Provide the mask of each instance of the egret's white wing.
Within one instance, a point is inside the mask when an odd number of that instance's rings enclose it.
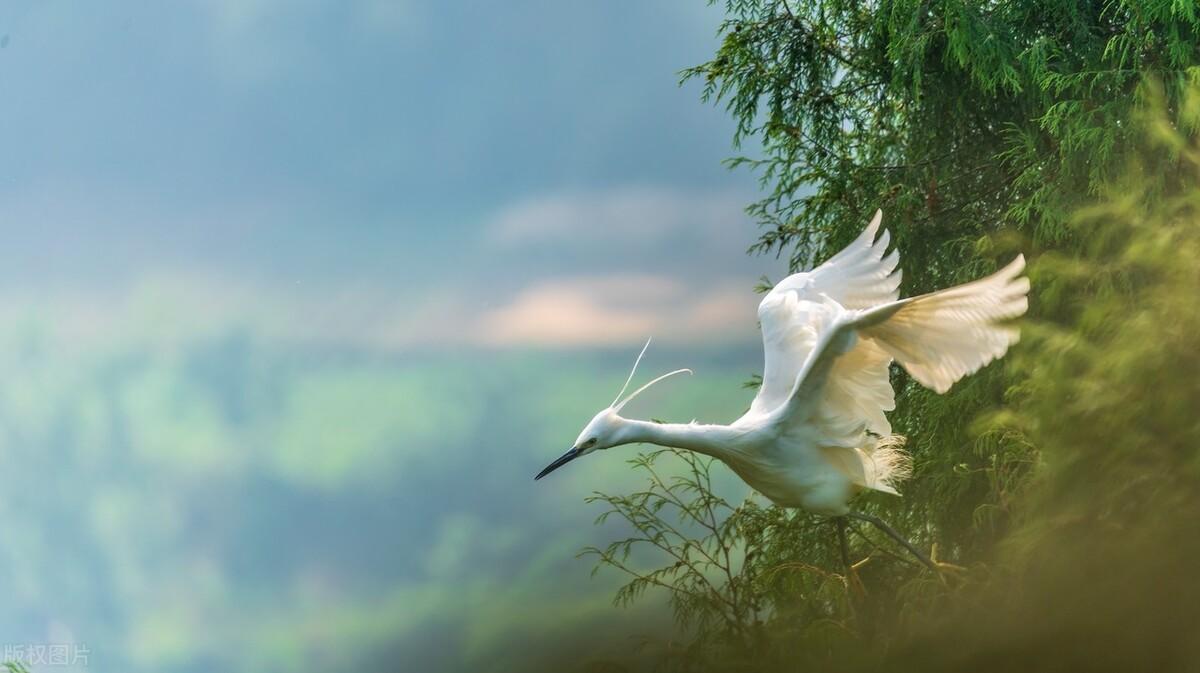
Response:
[[[858,320],[860,334],[874,340],[921,384],[940,393],[946,392],[956,381],[1002,356],[1010,346],[1019,340],[1019,329],[1003,322],[1024,314],[1028,306],[1027,294],[1030,288],[1029,279],[1020,275],[1026,265],[1022,254],[1012,262],[990,276],[959,286],[907,299],[866,311]]]
[[[1024,256],[1018,256],[1012,263],[988,277],[956,287],[859,311],[833,311],[829,313],[783,404],[771,413],[772,421],[780,423],[813,422],[829,412],[827,405],[839,395],[839,363],[867,343],[893,357],[920,383],[941,393],[962,377],[974,372],[1005,353],[1019,338],[1019,329],[1004,323],[1023,314],[1027,308],[1028,278],[1019,276],[1024,267]]]
[[[827,302],[828,311],[813,346],[798,371],[782,403],[768,413],[772,423],[793,424],[812,424],[827,414],[822,408],[828,393],[832,392],[837,396],[832,378],[836,364],[840,358],[856,351],[861,344],[856,344],[855,320],[861,312],[844,310],[831,302]],[[861,433],[863,421],[859,421],[857,432]],[[835,438],[830,436],[831,443],[836,444]],[[829,433],[836,436],[842,433]]]
[[[1025,265],[1022,256],[989,277],[962,286],[861,310],[846,310],[825,296],[822,302],[802,302],[797,308],[813,317],[809,329],[815,335],[784,401],[760,418],[770,424],[807,426],[819,434],[817,441],[827,459],[856,484],[896,494],[895,484],[908,474],[907,455],[894,446],[881,446],[862,434],[862,429],[886,428],[886,420],[878,421],[883,409],[894,407],[890,385],[885,392],[877,383],[887,381],[886,365],[893,356],[919,383],[944,393],[954,382],[1004,354],[1020,335],[1017,329],[1004,322],[1026,312],[1029,280],[1019,276]],[[865,440],[875,448],[865,449],[859,445]],[[876,398],[867,393],[878,391]]]
[[[820,403],[812,417],[806,417],[805,422],[818,424],[833,444],[859,437],[864,429],[887,436],[892,430],[884,412],[895,409],[894,396],[889,377],[889,366],[893,357],[871,339],[846,340],[837,350],[840,356],[829,360],[829,371],[823,373]],[[772,309],[775,319],[764,323],[764,339],[768,376],[764,381],[748,415],[759,419],[769,415],[791,396],[798,377],[815,350],[823,347],[823,340],[845,315],[859,313],[849,312],[825,296],[821,302],[801,301],[786,294],[780,304]]]
[[[813,310],[814,302],[800,302],[794,293],[771,294],[765,297],[758,310],[764,349],[764,365],[762,381],[757,394],[751,405],[750,414],[758,416],[770,413],[786,400],[798,373],[817,342],[818,332],[822,325],[822,317]]]
[[[859,338],[851,350],[834,360],[821,400],[816,420],[828,434],[836,436],[853,436],[865,429],[881,436],[889,436],[892,430],[885,413],[895,409],[895,400],[889,370],[893,358],[873,339]]]
[[[901,275],[897,267],[898,253],[884,256],[890,237],[885,230],[876,240],[882,213],[878,211],[870,224],[856,240],[813,271],[794,274],[781,281],[760,303],[758,314],[763,336],[764,350],[763,380],[748,415],[761,417],[773,411],[786,401],[806,360],[811,353],[830,316],[825,304],[829,299],[842,307],[853,309],[868,308],[896,300]],[[880,434],[888,434],[890,429],[883,412],[894,408],[893,395],[888,376],[889,355],[873,345],[862,343],[838,362],[837,386],[833,390],[825,415],[829,421],[841,425],[865,426]]]

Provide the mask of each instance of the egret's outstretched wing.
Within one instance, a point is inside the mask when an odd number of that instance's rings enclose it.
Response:
[[[1022,254],[1012,262],[988,277],[956,287],[907,299],[866,311],[858,320],[860,334],[874,340],[921,384],[943,394],[958,380],[1000,357],[1019,339],[1019,329],[1003,322],[1024,314],[1028,306],[1027,294],[1030,287],[1029,279],[1020,275],[1026,265]]]
[[[758,314],[763,336],[764,352],[763,382],[748,414],[755,417],[769,414],[787,400],[802,366],[811,353],[830,314],[822,302],[831,300],[842,307],[853,309],[868,308],[895,301],[901,276],[896,251],[884,257],[890,237],[885,230],[877,239],[882,213],[877,211],[870,224],[856,240],[813,271],[793,274],[776,285],[760,303]],[[831,402],[831,420],[860,426],[865,422],[872,431],[887,435],[890,430],[883,412],[894,408],[892,391],[888,377],[889,354],[871,346],[861,345],[839,362],[838,386]]]
[[[940,393],[947,391],[953,383],[1004,354],[1019,338],[1019,329],[1004,322],[1024,314],[1027,308],[1028,279],[1019,275],[1024,267],[1024,256],[1018,256],[1012,263],[988,277],[960,286],[859,311],[832,311],[798,374],[785,402],[771,413],[772,421],[782,423],[802,422],[809,423],[830,412],[828,406],[837,394],[838,362],[867,343],[895,358],[920,383]]]

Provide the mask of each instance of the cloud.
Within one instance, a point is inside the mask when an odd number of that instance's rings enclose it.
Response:
[[[639,246],[656,245],[680,236],[703,241],[714,247],[735,244],[728,252],[741,253],[736,244],[746,242],[753,232],[743,208],[750,199],[747,194],[732,192],[695,192],[643,186],[627,186],[602,191],[557,193],[529,198],[504,207],[493,216],[486,225],[488,239],[502,247],[553,245],[576,245]]]
[[[482,235],[447,266],[455,271],[440,284],[423,283],[421,272],[339,272],[309,276],[320,264],[269,228],[247,229],[255,222],[281,215],[255,206],[192,215],[183,234],[156,230],[152,224],[167,216],[105,203],[103,222],[123,217],[128,234],[123,237],[74,235],[76,221],[86,221],[87,212],[59,209],[44,217],[50,224],[30,229],[1,255],[13,280],[0,294],[0,320],[35,318],[63,342],[80,349],[134,338],[146,348],[165,348],[235,329],[283,343],[354,348],[391,352],[483,346],[491,348],[566,347],[577,348],[637,344],[650,335],[669,343],[726,343],[757,340],[754,311],[758,298],[750,291],[758,276],[779,264],[741,254],[752,233],[739,209],[746,196],[639,186],[553,194],[518,200],[477,221]],[[71,282],[23,284],[21,278],[47,277],[56,272]],[[51,198],[39,196],[24,207],[32,214]],[[189,259],[183,249],[207,249],[207,259]],[[245,264],[246,259],[260,265],[258,271],[215,267]],[[84,271],[96,280],[83,287],[77,280]],[[100,245],[109,252],[102,256],[91,254]]]
[[[0,292],[0,324],[36,326],[47,338],[80,352],[133,341],[141,348],[173,352],[183,345],[238,330],[274,343],[391,352],[484,346],[490,348],[564,347],[579,348],[637,344],[650,335],[663,342],[725,344],[757,339],[755,311],[758,300],[746,278],[727,274],[696,280],[668,273],[614,273],[598,275],[542,275],[514,288],[488,288],[468,278],[442,290],[416,293],[346,281],[333,284],[266,283],[262,279],[217,277],[202,273],[174,270],[141,273],[129,283],[86,291],[74,288],[69,291],[10,289]]]
[[[485,221],[483,242],[492,256],[520,269],[523,282],[503,305],[487,310],[478,323],[476,340],[484,345],[509,347],[528,346],[579,347],[621,345],[642,341],[649,335],[675,342],[726,342],[756,339],[755,317],[756,297],[750,289],[762,273],[778,273],[781,263],[742,254],[756,234],[742,207],[753,197],[740,191],[707,192],[658,186],[633,185],[615,188],[552,193],[520,200],[501,208]],[[527,260],[523,266],[511,261]]]
[[[574,347],[621,345],[654,336],[671,341],[691,342],[700,340],[715,342],[745,339],[754,332],[753,314],[754,298],[750,290],[727,283],[697,291],[673,279],[650,275],[612,275],[595,277],[549,279],[526,288],[509,303],[482,316],[477,333],[481,344],[501,347],[526,346]]]

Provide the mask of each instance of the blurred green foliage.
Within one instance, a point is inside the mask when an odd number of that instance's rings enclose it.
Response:
[[[74,642],[90,648],[89,670],[151,671],[368,669],[373,670],[479,670],[480,661],[501,668],[528,668],[565,649],[588,652],[623,640],[623,635],[567,645],[575,634],[620,622],[654,626],[652,609],[614,618],[607,606],[613,578],[590,583],[570,554],[587,540],[589,511],[563,506],[602,482],[622,488],[635,482],[620,461],[599,460],[530,492],[531,477],[621,385],[632,354],[626,351],[560,352],[439,351],[416,354],[308,344],[266,335],[254,319],[190,312],[206,329],[159,336],[158,316],[118,313],[119,332],[80,337],[50,309],[0,331],[0,463],[7,477],[0,507],[0,662],[7,645]],[[669,356],[708,363],[702,372],[712,386],[678,386],[648,393],[636,403],[674,420],[736,414],[748,395],[737,387],[748,360],[735,366],[707,352]],[[521,645],[544,634],[554,634],[543,650]]]
[[[764,156],[733,160],[759,168],[768,197],[750,208],[765,225],[758,251],[788,251],[796,268],[826,256],[858,234],[875,207],[882,207],[905,267],[905,295],[948,286],[979,276],[1021,249],[1031,256],[1032,303],[1022,342],[1008,357],[938,397],[894,370],[899,405],[893,423],[910,440],[916,471],[901,500],[872,495],[861,503],[955,567],[935,578],[862,530],[851,531],[851,557],[870,560],[852,574],[840,570],[834,526],[815,517],[756,505],[726,506],[725,518],[690,537],[659,536],[598,550],[600,563],[635,574],[618,602],[665,583],[683,633],[649,660],[671,670],[1109,670],[1197,670],[1192,649],[1200,640],[1200,585],[1195,572],[1200,530],[1200,149],[1200,12],[1191,3],[949,0],[887,2],[730,0],[717,58],[686,73],[707,83],[707,95],[726,104],[739,123],[738,139],[760,139]],[[600,498],[639,530],[655,533],[703,502],[707,465],[690,461],[681,503],[668,482],[634,495]],[[730,565],[692,566],[726,544],[739,551]],[[735,594],[754,608],[743,616],[729,606]],[[699,588],[713,593],[700,602],[689,597]],[[655,558],[642,548],[669,546]]]

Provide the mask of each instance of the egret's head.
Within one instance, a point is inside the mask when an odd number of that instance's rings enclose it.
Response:
[[[534,479],[540,479],[572,460],[596,451],[627,443],[623,431],[627,426],[626,421],[618,414],[622,407],[639,394],[656,383],[670,376],[680,373],[691,373],[690,369],[680,369],[661,376],[649,382],[622,400],[622,398],[632,379],[639,363],[650,343],[649,339],[635,362],[632,370],[623,387],[612,404],[595,415],[582,431],[571,448],[564,454],[541,471]]]
[[[574,443],[573,448],[580,451],[582,455],[598,450],[606,449],[621,444],[620,433],[624,419],[619,416],[616,410],[611,406],[596,414],[583,429]]]
[[[534,479],[537,480],[573,460],[598,450],[607,449],[622,443],[619,438],[619,431],[623,420],[611,406],[597,413],[584,428],[570,449],[564,454],[541,471]]]

